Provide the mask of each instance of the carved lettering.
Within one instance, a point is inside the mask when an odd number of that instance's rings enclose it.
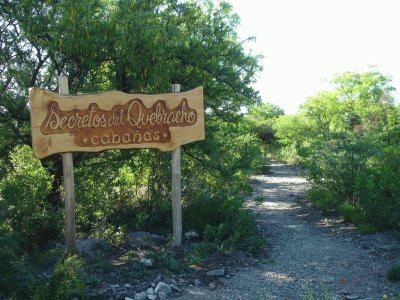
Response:
[[[168,143],[171,139],[170,127],[184,127],[196,124],[197,120],[197,112],[188,105],[187,99],[183,98],[179,104],[173,109],[168,109],[164,100],[158,100],[150,107],[146,107],[140,98],[130,99],[125,105],[116,105],[109,111],[100,109],[96,103],[89,104],[87,109],[81,110],[75,109],[67,111],[60,110],[57,102],[53,101],[49,102],[47,109],[47,115],[40,128],[41,133],[45,135],[70,133],[75,136],[74,141],[77,146],[86,147],[97,147],[111,145],[122,145],[148,143]]]

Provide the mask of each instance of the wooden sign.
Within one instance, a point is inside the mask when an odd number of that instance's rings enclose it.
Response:
[[[77,95],[78,96],[62,95],[47,90],[36,88],[30,89],[30,104],[33,151],[36,157],[41,158],[57,153],[82,151],[87,152],[95,152],[110,149],[149,148],[156,148],[162,151],[171,151],[180,145],[205,139],[204,123],[203,88],[199,87],[188,92],[152,95],[138,94],[128,94],[115,91],[102,93]]]

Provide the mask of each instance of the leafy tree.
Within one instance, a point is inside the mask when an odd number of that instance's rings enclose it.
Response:
[[[251,129],[255,130],[255,132],[262,141],[267,144],[273,144],[276,140],[275,136],[275,132],[273,128],[276,119],[280,116],[284,115],[284,112],[279,106],[267,103],[263,103],[251,108],[246,116],[245,120],[248,124]]]
[[[387,227],[397,227],[400,219],[396,211],[400,204],[397,191],[392,179],[396,177],[397,153],[399,149],[399,115],[391,93],[394,89],[390,84],[390,78],[375,71],[370,71],[361,74],[348,72],[337,76],[333,79],[334,90],[320,93],[308,99],[296,116],[284,116],[278,119],[275,126],[277,136],[286,149],[295,150],[296,157],[308,170],[308,176],[313,186],[308,196],[323,209],[337,208],[347,220],[355,221],[364,232]]]
[[[346,107],[345,109],[347,125],[350,130],[379,130],[388,125],[394,125],[389,123],[394,112],[394,100],[391,93],[394,89],[389,83],[391,79],[375,71],[371,71],[360,74],[348,72],[334,78],[333,82],[337,87],[338,97]]]

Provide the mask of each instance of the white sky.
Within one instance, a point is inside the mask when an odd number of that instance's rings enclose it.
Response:
[[[246,49],[254,54],[262,54],[264,58],[261,63],[264,67],[255,86],[260,91],[263,101],[276,104],[283,108],[287,113],[295,113],[299,105],[309,97],[324,89],[329,88],[329,81],[334,74],[350,71],[366,71],[370,65],[376,66],[376,70],[393,78],[392,85],[398,89],[394,94],[395,98],[399,101],[400,85],[400,0],[226,0],[233,5],[233,9],[241,17],[241,24],[238,29],[241,38],[252,36],[257,38],[256,42],[247,44]]]

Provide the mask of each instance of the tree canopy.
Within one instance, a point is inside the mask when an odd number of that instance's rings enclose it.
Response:
[[[277,119],[274,126],[276,135],[284,146],[284,151],[294,159],[299,161],[308,169],[308,177],[313,186],[309,193],[309,198],[317,203],[323,209],[337,208],[347,221],[352,221],[360,225],[361,230],[366,232],[384,228],[396,228],[400,219],[397,213],[400,204],[398,188],[394,181],[397,176],[399,145],[400,116],[392,94],[394,90],[390,83],[391,79],[375,70],[362,73],[349,72],[335,76],[332,81],[334,89],[330,91],[323,91],[308,99],[297,114],[292,116],[283,116]]]
[[[239,40],[236,31],[239,19],[232,11],[231,6],[224,2],[215,5],[213,1],[133,1],[129,0],[111,1],[92,0],[84,1],[12,1],[2,0],[0,18],[1,67],[0,72],[0,129],[2,133],[2,155],[21,142],[29,144],[29,135],[27,97],[28,87],[35,86],[57,90],[57,74],[66,73],[69,77],[70,93],[92,92],[117,89],[125,92],[148,93],[169,92],[171,83],[180,83],[186,90],[201,85],[205,88],[206,108],[210,115],[226,118],[239,112],[242,106],[247,106],[260,100],[258,94],[251,86],[255,79],[255,74],[260,70],[259,57],[246,54],[243,48],[244,41]]]

